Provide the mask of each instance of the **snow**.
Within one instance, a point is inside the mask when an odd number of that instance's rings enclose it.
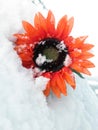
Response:
[[[66,48],[66,47],[64,43],[64,41],[62,41],[57,45],[56,46],[59,50],[60,53],[63,49],[64,50],[67,51],[65,50]]]
[[[40,54],[39,54],[37,58],[36,57],[36,62],[40,67],[46,60],[46,56],[44,56]]]
[[[95,94],[89,86],[87,80],[81,79],[76,76],[77,87],[75,91],[69,86],[67,84],[68,92],[68,96],[66,97],[64,96],[60,99],[57,98],[52,94],[47,98],[43,95],[42,90],[44,90],[46,84],[48,79],[41,77],[34,79],[32,73],[33,73],[31,69],[26,69],[22,67],[20,59],[16,53],[13,49],[14,45],[12,41],[14,41],[13,34],[17,32],[22,32],[22,26],[21,21],[24,20],[28,21],[32,23],[34,15],[37,10],[37,6],[33,5],[32,0],[0,0],[0,130],[56,130],[98,130],[98,99]],[[90,41],[93,41],[93,35]],[[80,30],[78,26],[79,31],[83,29],[81,28]],[[56,16],[59,17],[60,14]],[[97,82],[97,78],[96,79]]]
[[[66,67],[70,65],[72,62],[72,61],[71,57],[67,54],[65,59],[64,64]]]
[[[39,54],[36,60],[36,63],[40,66],[45,62],[47,62],[48,63],[53,61],[53,59],[47,59],[45,55]]]

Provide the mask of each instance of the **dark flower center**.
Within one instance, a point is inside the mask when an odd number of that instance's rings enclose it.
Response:
[[[50,71],[54,72],[59,70],[64,66],[64,62],[67,54],[68,54],[68,51],[63,41],[59,41],[58,39],[52,38],[46,38],[48,39],[44,39],[37,44],[36,45],[34,49],[34,55],[33,60],[35,64],[39,69],[47,71],[47,72]]]

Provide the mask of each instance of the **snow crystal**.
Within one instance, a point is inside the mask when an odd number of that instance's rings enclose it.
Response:
[[[37,58],[36,57],[36,62],[40,67],[44,62],[48,62],[48,63],[53,61],[53,59],[46,59],[46,56],[44,55],[39,54]]]
[[[36,59],[36,63],[40,66],[45,62],[46,58],[46,57],[41,55],[40,53]]]
[[[68,51],[64,49],[66,49],[66,44],[65,46],[64,41],[62,41],[57,45],[55,46],[59,49],[60,53],[62,50]]]
[[[83,51],[80,49],[76,48],[73,50],[81,53]]]
[[[71,57],[67,54],[65,59],[64,64],[66,67],[70,65],[72,62],[72,61]]]
[[[45,43],[45,41],[41,41],[37,44],[41,45],[40,44],[44,45]]]

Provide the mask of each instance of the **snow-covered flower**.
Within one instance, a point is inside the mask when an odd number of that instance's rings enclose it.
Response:
[[[50,79],[47,84],[44,93],[47,97],[48,96],[50,92],[51,89],[57,97],[60,97],[61,93],[65,95],[67,95],[67,91],[66,84],[67,82],[74,90],[76,86],[74,72],[78,74],[80,76],[82,76],[81,73],[88,74],[86,75],[91,75],[91,74],[88,69],[89,68],[94,67],[94,64],[87,59],[90,58],[94,55],[88,51],[94,46],[91,44],[85,43],[87,36],[77,37],[79,38],[74,38],[71,36],[69,36],[73,26],[74,19],[72,16],[69,20],[65,14],[60,20],[57,25],[57,27],[55,27],[55,18],[52,12],[50,11],[49,10],[47,17],[45,18],[40,12],[35,15],[34,22],[34,26],[29,23],[25,21],[22,22],[25,32],[22,34],[14,34],[14,35],[17,39],[15,43],[15,49],[20,57],[22,61],[22,65],[27,68],[32,68],[34,71],[36,67],[40,70],[39,73],[40,74],[36,73],[35,77],[42,75],[43,76]]]

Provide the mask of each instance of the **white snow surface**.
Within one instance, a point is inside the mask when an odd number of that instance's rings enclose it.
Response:
[[[64,96],[60,99],[57,98],[52,94],[47,98],[44,96],[42,90],[44,90],[47,82],[47,79],[43,77],[40,77],[34,80],[32,74],[32,69],[28,70],[22,67],[20,59],[16,53],[13,49],[14,45],[12,41],[14,40],[12,34],[18,32],[23,31],[21,21],[26,20],[33,23],[33,18],[38,7],[33,5],[32,0],[0,0],[0,130],[98,130],[98,99],[95,94],[89,86],[87,81],[76,76],[77,87],[75,91],[69,86],[67,84],[68,90],[68,96],[66,97]]]

